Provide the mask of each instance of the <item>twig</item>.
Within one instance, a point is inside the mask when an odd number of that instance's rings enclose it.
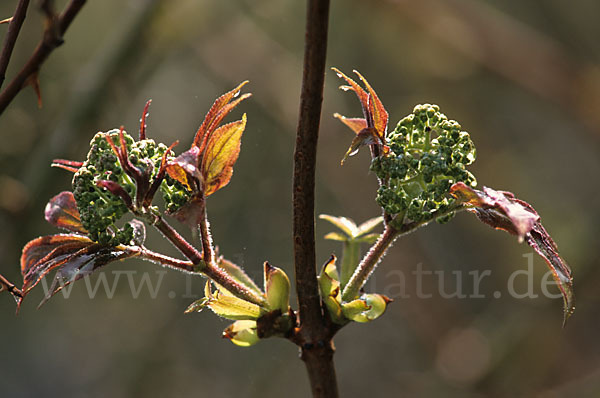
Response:
[[[383,232],[361,261],[356,270],[343,290],[342,299],[344,301],[350,301],[354,299],[377,265],[393,242],[399,235],[399,231],[394,228],[391,224],[387,224]]]
[[[203,260],[207,263],[214,264],[214,250],[208,221],[206,211],[206,199],[202,197],[202,207],[200,217],[199,215],[200,222],[198,226],[200,233],[203,251]]]
[[[0,114],[2,114],[7,107],[26,84],[28,80],[38,72],[41,66],[55,48],[62,44],[62,37],[78,13],[86,2],[86,0],[71,0],[61,15],[54,20],[50,19],[50,26],[46,27],[43,37],[29,59],[23,67],[0,94]]]
[[[157,263],[169,268],[189,273],[195,273],[196,266],[192,262],[178,259],[158,253],[152,251],[145,248],[141,248],[139,252],[139,258],[155,263]]]
[[[23,23],[26,17],[27,9],[29,5],[29,0],[19,0],[17,6],[9,24],[3,44],[2,52],[0,54],[0,88],[5,81],[5,75],[16,41]]]
[[[192,262],[193,266],[190,272],[200,273],[201,272],[218,284],[222,286],[234,295],[245,300],[261,306],[266,306],[266,298],[258,294],[244,285],[235,280],[213,262],[208,263],[203,260],[203,256],[160,216],[156,215],[153,219],[149,220],[178,250]]]
[[[329,9],[329,0],[308,0],[303,75],[297,136],[294,158],[293,195],[293,227],[296,286],[299,306],[300,328],[297,332],[296,340],[302,351],[302,356],[308,371],[313,397],[338,397],[337,384],[333,359],[332,332],[328,328],[322,311],[316,274],[314,200],[316,153],[323,95]]]
[[[368,280],[378,264],[394,241],[399,237],[415,231],[417,229],[428,224],[437,218],[453,213],[457,213],[468,208],[461,202],[457,201],[443,211],[437,211],[431,217],[424,221],[406,223],[395,229],[391,224],[386,224],[384,231],[362,259],[342,293],[342,300],[347,302],[353,300],[358,294],[360,290]]]
[[[23,297],[21,290],[19,289],[2,275],[0,273],[0,291],[5,290],[12,294],[12,295],[16,297],[21,298]]]

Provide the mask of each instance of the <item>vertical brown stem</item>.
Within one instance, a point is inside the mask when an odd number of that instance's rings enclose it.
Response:
[[[338,392],[333,357],[332,334],[327,325],[322,311],[316,274],[314,200],[316,153],[323,95],[329,9],[329,0],[308,0],[302,87],[297,135],[294,157],[293,200],[293,227],[296,286],[299,305],[300,326],[297,339],[302,351],[302,358],[307,366],[313,397],[338,397]]]

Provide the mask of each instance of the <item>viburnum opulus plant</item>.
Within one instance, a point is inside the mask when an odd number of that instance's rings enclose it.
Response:
[[[262,289],[237,265],[215,252],[206,212],[207,198],[229,183],[240,150],[241,138],[246,126],[246,115],[234,122],[221,124],[226,115],[250,94],[238,95],[245,82],[215,101],[197,132],[190,148],[176,157],[173,149],[177,143],[167,146],[146,137],[146,119],[149,103],[144,108],[138,140],[134,140],[123,128],[97,133],[92,139],[87,157],[83,162],[55,160],[53,165],[74,172],[71,192],[62,192],[50,200],[45,211],[46,219],[52,224],[69,232],[34,239],[25,246],[21,259],[21,270],[24,281],[22,291],[23,297],[51,271],[56,271],[45,301],[65,286],[114,261],[135,257],[207,278],[204,297],[190,305],[186,312],[196,312],[208,308],[221,317],[235,321],[222,334],[239,346],[248,346],[270,336],[286,337],[297,343],[298,324],[297,313],[289,306],[290,280],[281,269],[264,262],[264,285]],[[564,297],[565,321],[573,310],[571,270],[559,255],[556,246],[540,222],[540,218],[533,208],[510,193],[489,188],[476,189],[476,179],[467,168],[476,159],[475,147],[469,135],[458,122],[448,119],[435,104],[417,105],[411,114],[401,119],[392,131],[388,131],[388,114],[374,90],[362,76],[356,72],[365,88],[334,68],[347,84],[340,87],[356,93],[364,115],[358,119],[335,115],[356,134],[342,162],[367,145],[372,157],[370,168],[380,184],[375,197],[382,214],[359,225],[344,217],[320,215],[339,229],[324,236],[343,243],[339,270],[334,255],[324,264],[318,276],[320,295],[333,334],[350,321],[369,322],[381,316],[391,300],[384,295],[364,292],[363,287],[380,260],[394,240],[434,220],[444,224],[457,212],[467,210],[492,227],[510,232],[533,247],[547,262]],[[186,259],[174,258],[145,248],[145,226],[156,227],[181,253]],[[199,233],[202,248],[197,248],[183,238],[165,219],[171,215]],[[165,204],[162,210],[153,200],[160,193]],[[365,244],[372,245],[363,257],[360,246]],[[383,233],[372,232],[382,224]]]

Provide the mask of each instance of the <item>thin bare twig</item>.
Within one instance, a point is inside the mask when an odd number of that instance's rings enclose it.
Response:
[[[30,0],[20,0],[10,21],[6,35],[3,44],[2,51],[0,54],[0,88],[5,81],[5,75],[14,47],[24,21],[26,17],[27,10]]]
[[[28,80],[34,77],[51,52],[63,43],[62,37],[78,13],[86,2],[86,0],[71,0],[61,15],[56,18],[49,18],[49,26],[46,27],[44,35],[31,56],[24,66],[5,88],[0,94],[0,113],[1,115],[15,97],[25,86]]]
[[[332,332],[328,326],[322,311],[316,274],[314,197],[316,156],[323,92],[327,43],[329,0],[308,0],[303,75],[299,117],[294,158],[293,193],[293,227],[296,285],[299,307],[300,327],[296,334],[295,339],[302,349],[302,356],[308,371],[313,397],[338,397],[338,392],[333,357]]]
[[[0,291],[6,290],[14,296],[20,298],[24,297],[23,296],[21,290],[19,289],[2,275],[0,273]]]

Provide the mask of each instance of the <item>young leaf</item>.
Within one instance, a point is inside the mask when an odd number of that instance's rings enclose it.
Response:
[[[383,218],[382,216],[378,216],[378,217],[373,218],[366,221],[359,226],[358,229],[357,233],[355,237],[361,237],[366,234],[370,232],[376,227],[383,222]]]
[[[559,255],[557,246],[541,224],[539,216],[532,206],[522,200],[515,198],[511,192],[497,191],[484,187],[483,191],[476,190],[463,183],[456,183],[451,188],[450,193],[456,198],[469,206],[468,210],[476,214],[481,221],[497,229],[503,230],[518,236],[520,241],[525,240],[545,261],[550,269],[563,297],[564,307],[564,323],[574,310],[573,280],[570,267]]]
[[[227,124],[215,130],[208,140],[203,158],[201,167],[204,185],[204,190],[206,197],[228,184],[233,173],[233,167],[239,155],[241,144],[241,137],[246,125],[246,114],[243,114],[242,119],[238,121]]]
[[[264,275],[265,293],[270,310],[280,310],[282,314],[287,313],[289,306],[290,282],[285,272],[279,268],[271,266],[268,262],[264,262]]]
[[[39,308],[55,294],[66,286],[90,274],[96,270],[110,263],[132,257],[137,256],[140,252],[121,246],[121,249],[117,248],[101,247],[97,244],[86,249],[82,249],[77,253],[73,254],[67,261],[63,263],[57,271],[53,279],[53,282],[48,292],[38,307]]]
[[[375,145],[382,149],[385,153],[389,152],[389,148],[385,144],[389,116],[382,103],[375,92],[364,77],[358,71],[354,71],[359,77],[367,89],[368,93],[353,80],[344,74],[336,68],[332,68],[340,78],[344,79],[349,85],[340,86],[340,89],[347,91],[350,90],[355,92],[361,104],[363,112],[364,119],[356,118],[346,118],[338,114],[333,115],[354,131],[357,135],[353,140],[341,163],[343,164],[348,157],[353,155],[364,145]],[[363,129],[359,129],[362,125]]]
[[[376,242],[380,235],[379,233],[372,233],[370,234],[362,235],[354,240],[354,242],[372,244]]]
[[[25,294],[29,291],[49,272],[67,258],[80,250],[89,247],[95,243],[85,236],[70,234],[56,234],[58,235],[43,236],[35,239],[29,242],[24,246],[20,261],[22,274],[24,279],[23,292]]]
[[[359,151],[360,147],[367,145],[385,145],[381,139],[374,128],[366,128],[361,130],[352,141],[350,146],[341,161],[342,166],[349,156],[353,156]]]
[[[324,236],[324,239],[338,241],[346,242],[349,238],[347,236],[340,232],[330,232]]]
[[[87,233],[87,231],[82,227],[80,216],[75,199],[72,192],[68,191],[63,191],[51,199],[46,206],[45,211],[45,217],[48,222],[53,225],[60,228],[66,229],[72,232]]]
[[[223,331],[223,338],[227,338],[233,343],[239,346],[243,347],[247,347],[256,344],[260,340],[258,336],[257,329],[257,322],[249,320],[240,320],[235,322]]]
[[[342,310],[345,318],[361,323],[369,322],[381,316],[385,311],[387,306],[392,300],[383,295],[377,294],[365,294],[360,298],[347,303],[342,303]]]
[[[512,193],[504,191],[497,191],[487,187],[483,187],[483,192],[474,189],[461,182],[452,185],[450,193],[458,199],[467,204],[482,210],[478,213],[484,222],[489,218],[490,225],[498,229],[503,229],[518,236],[521,243],[527,234],[539,220],[539,216],[531,206],[525,202],[515,198]]]
[[[242,268],[228,260],[227,260],[222,257],[220,257],[217,262],[218,266],[227,272],[227,274],[240,283],[259,294],[259,295],[263,295],[263,293],[251,278],[246,274]]]
[[[166,169],[167,172],[170,177],[184,185],[189,191],[194,191],[194,187],[199,187],[202,179],[198,166],[201,154],[199,148],[193,145],[189,150],[185,151],[176,158],[167,164]]]
[[[239,95],[241,88],[248,83],[248,81],[244,81],[235,88],[219,97],[213,104],[205,117],[203,122],[196,134],[193,145],[199,147],[201,152],[203,151],[209,137],[211,133],[215,130],[218,125],[229,112],[243,100],[251,96],[251,94],[245,94],[243,95],[232,103],[230,103],[231,100]]]
[[[365,119],[363,118],[348,118],[339,114],[340,113],[334,113],[334,117],[338,119],[357,134],[367,127],[367,123]]]
[[[325,263],[318,278],[319,286],[322,299],[328,311],[330,317],[333,322],[339,324],[343,324],[344,320],[340,303],[341,297],[339,277],[335,263],[336,258],[333,254],[326,264]]]
[[[358,228],[355,223],[351,219],[344,217],[337,217],[325,214],[321,214],[318,218],[328,221],[337,227],[341,230],[346,234],[348,238],[352,238],[354,236],[358,233]]]
[[[357,71],[355,69],[353,72],[358,75],[361,80],[367,89],[369,93],[368,102],[368,106],[369,112],[373,120],[373,126],[377,131],[382,140],[386,137],[389,115],[376,93],[365,78]]]
[[[41,305],[65,286],[89,274],[98,268],[114,261],[138,255],[139,251],[124,246],[108,247],[97,244],[84,236],[73,234],[60,234],[58,235],[44,236],[31,241],[24,247],[21,259],[21,271],[24,281],[22,290],[24,297],[45,276],[53,270],[58,269],[52,285]]]
[[[217,290],[213,294],[210,284],[208,280],[205,289],[205,297],[193,303],[186,309],[185,313],[195,312],[199,312],[206,307],[210,308],[215,314],[221,317],[232,320],[256,320],[263,314],[263,310],[257,305],[246,301],[228,294],[225,294]]]
[[[338,69],[334,67],[331,69],[336,73],[338,77],[344,79],[349,85],[347,86],[343,85],[339,87],[341,89],[345,91],[354,91],[358,98],[362,108],[364,117],[368,127],[370,118],[368,113],[369,111],[369,101],[367,92],[359,85],[352,79],[347,76]],[[374,127],[373,125],[370,126]]]

